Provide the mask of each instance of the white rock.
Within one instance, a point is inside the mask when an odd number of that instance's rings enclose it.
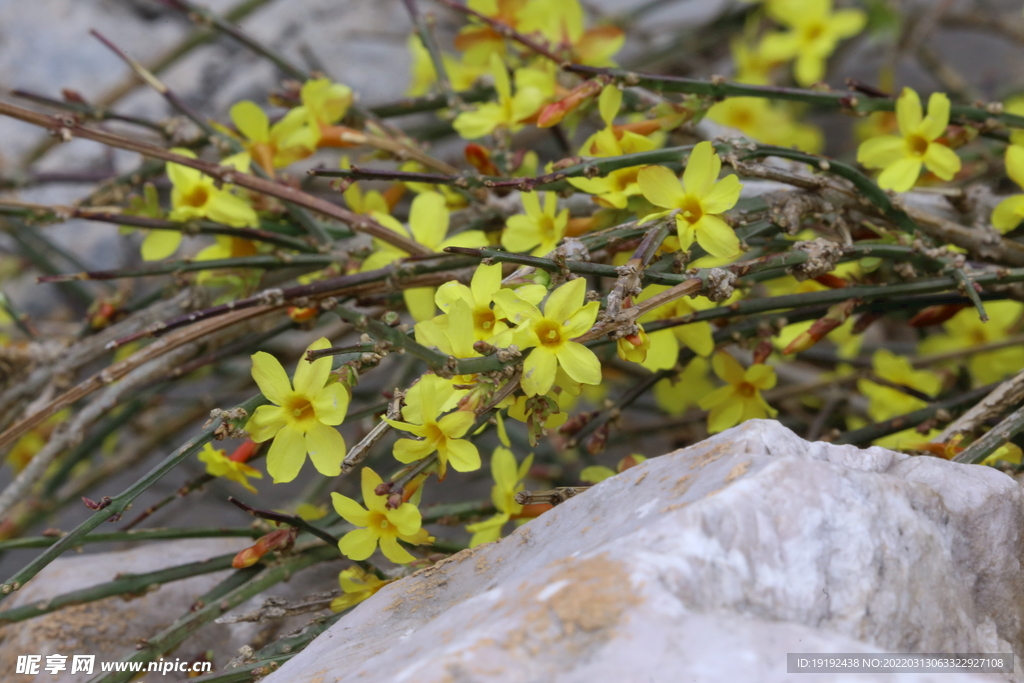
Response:
[[[806,442],[773,421],[752,421],[687,449],[648,461],[563,504],[500,541],[462,553],[389,586],[356,609],[265,681],[269,683],[330,683],[336,681],[610,681],[792,681],[786,670],[786,652],[1010,652],[1021,654],[1024,577],[1021,572],[1022,495],[1016,483],[996,470],[886,451]],[[1023,681],[1017,657],[1015,674],[870,675],[872,681]],[[799,681],[853,680],[846,676],[804,673]]]

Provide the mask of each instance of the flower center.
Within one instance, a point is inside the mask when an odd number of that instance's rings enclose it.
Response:
[[[805,41],[810,42],[814,41],[820,37],[825,31],[825,25],[821,22],[816,22],[814,23],[808,24],[803,28],[803,33]]]
[[[489,308],[478,308],[473,312],[474,320],[474,324],[477,329],[489,332],[493,329],[495,321],[495,316],[493,310]]]
[[[690,195],[686,195],[680,207],[683,217],[691,224],[695,223],[703,217],[704,213],[699,199]]]
[[[757,390],[752,384],[746,381],[743,381],[736,386],[736,391],[742,398],[751,398],[756,394]]]
[[[377,511],[370,511],[369,522],[368,528],[375,528],[384,533],[393,533],[393,525],[388,520],[385,514]]]
[[[315,412],[313,407],[309,400],[303,395],[293,395],[285,401],[286,405],[284,407],[296,421],[304,421],[315,418]]]
[[[201,185],[195,187],[192,191],[185,195],[182,199],[183,204],[196,208],[204,206],[209,201],[209,191],[205,186]]]
[[[425,433],[424,437],[426,441],[435,445],[444,442],[446,438],[444,433],[436,422],[432,421],[425,424]]]
[[[913,134],[906,137],[906,145],[911,154],[918,157],[923,157],[927,149],[930,142],[922,136],[917,134]]]
[[[556,322],[544,318],[536,327],[535,331],[542,345],[550,347],[559,346],[562,342],[562,326]]]

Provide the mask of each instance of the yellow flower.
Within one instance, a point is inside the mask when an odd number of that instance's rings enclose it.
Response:
[[[382,588],[393,580],[384,580],[358,566],[354,566],[339,573],[339,583],[343,594],[333,600],[330,604],[331,611],[337,613],[353,607],[371,597]]]
[[[908,358],[897,355],[886,349],[879,349],[873,356],[872,361],[874,374],[886,381],[912,389],[931,397],[935,396],[941,388],[941,379],[937,374],[924,370],[914,370]],[[926,407],[927,402],[889,386],[885,386],[869,380],[859,380],[857,385],[860,392],[870,399],[868,414],[874,421],[882,421]]]
[[[979,463],[981,465],[990,465],[994,466],[1001,460],[1013,464],[1020,465],[1024,454],[1021,448],[1012,443],[1007,443],[992,453]]]
[[[436,73],[433,62],[428,51],[417,34],[413,34],[409,36],[407,45],[411,56],[411,75],[410,84],[406,92],[409,97],[417,97],[427,94],[437,79]],[[469,89],[480,75],[486,72],[486,67],[461,61],[446,53],[442,53],[442,61],[454,91],[460,92]]]
[[[421,460],[436,451],[438,455],[440,477],[444,476],[449,460],[456,471],[467,472],[479,469],[481,465],[480,456],[476,446],[464,437],[475,422],[477,416],[471,411],[457,410],[440,417],[444,412],[450,409],[457,397],[452,383],[435,375],[424,375],[417,384],[418,392],[407,394],[403,417],[409,421],[387,420],[392,427],[419,437],[423,440],[400,438],[394,445],[393,454],[398,461],[406,464]]]
[[[448,246],[477,247],[488,247],[488,239],[483,232],[476,230],[466,231],[447,237],[450,216],[444,197],[437,192],[426,192],[416,196],[411,205],[408,231],[395,218],[383,213],[374,213],[373,217],[384,226],[401,234],[409,236],[422,245],[438,253]],[[403,295],[407,308],[416,321],[428,320],[434,314],[435,287],[404,288]],[[360,271],[377,270],[398,259],[408,256],[406,252],[382,240],[374,239],[375,251],[363,262]]]
[[[526,213],[514,215],[507,219],[506,227],[501,236],[501,244],[505,249],[515,252],[526,252],[540,256],[548,254],[555,249],[565,235],[568,224],[569,214],[568,207],[558,212],[557,205],[558,195],[554,192],[546,193],[542,210],[538,192],[522,192],[520,197]]]
[[[621,459],[614,470],[609,467],[598,465],[588,466],[581,471],[579,477],[581,481],[592,484],[596,484],[601,482],[640,464],[646,460],[646,457],[638,454],[631,454]]]
[[[55,428],[67,419],[70,414],[70,409],[64,408],[50,417],[40,425],[27,433],[18,440],[7,454],[6,460],[15,472],[20,472],[44,446],[48,441]],[[0,310],[6,316],[6,311]]]
[[[707,375],[709,364],[706,359],[698,356],[689,362],[685,368],[678,376],[664,379],[655,384],[654,391],[654,398],[657,405],[669,415],[675,417],[683,414],[691,406],[698,406],[701,399],[716,389]]]
[[[398,564],[406,564],[417,559],[397,543],[399,539],[414,544],[429,542],[425,532],[421,527],[422,521],[421,513],[415,505],[406,502],[394,509],[387,509],[385,496],[376,496],[375,489],[384,482],[373,470],[364,466],[361,477],[361,487],[365,508],[352,499],[338,493],[332,493],[332,502],[337,513],[346,521],[359,528],[346,534],[338,543],[339,550],[347,557],[355,561],[366,560],[377,550],[378,542],[385,557]]]
[[[599,113],[606,127],[589,138],[579,150],[582,156],[610,157],[647,151],[655,149],[655,142],[649,138],[628,130],[617,131],[614,125],[614,120],[621,108],[622,92],[614,86],[609,85],[603,88],[599,97]],[[641,167],[635,166],[615,170],[602,177],[588,178],[569,178],[569,183],[578,189],[593,195],[597,203],[609,207],[622,209],[626,207],[630,197],[640,194],[640,189],[637,180]]]
[[[245,136],[246,140],[243,144],[253,160],[267,172],[273,174],[273,169],[287,166],[294,162],[310,156],[316,149],[299,144],[286,145],[285,140],[297,132],[302,125],[302,117],[292,114],[293,110],[271,127],[266,113],[254,102],[246,100],[234,104],[230,111],[230,116],[237,129]]]
[[[515,494],[524,489],[523,481],[532,466],[533,454],[529,455],[518,467],[511,449],[497,446],[491,458],[491,471],[495,483],[491,491],[491,499],[499,513],[486,520],[465,526],[467,530],[473,534],[468,547],[474,547],[500,538],[502,527],[514,516],[522,512],[523,506],[515,501]]]
[[[641,364],[646,368],[653,371],[674,368],[678,358],[680,342],[699,355],[706,356],[710,355],[714,349],[711,325],[705,320],[646,333],[651,341],[646,360]],[[715,306],[703,296],[691,300],[679,299],[656,308],[640,318],[641,322],[665,320],[691,314]],[[668,289],[662,285],[650,285],[644,288],[636,300],[638,304]]]
[[[388,214],[391,208],[383,194],[375,189],[363,192],[358,182],[353,182],[343,191],[343,196],[347,204],[352,211],[359,214],[370,215],[377,213]],[[350,159],[346,156],[340,160],[340,167],[348,171],[351,167]]]
[[[926,355],[956,351],[1003,341],[1016,332],[1024,307],[1020,302],[1006,300],[986,302],[985,307],[990,318],[989,322],[982,322],[973,307],[962,310],[943,324],[945,334],[932,335],[920,343],[918,351]],[[1019,372],[1024,365],[1024,347],[1016,345],[1005,348],[968,355],[967,367],[976,386],[981,386],[1002,380],[1009,375]],[[951,361],[954,367],[962,367],[962,361]]]
[[[523,389],[528,396],[542,395],[548,392],[555,383],[556,371],[560,366],[571,379],[584,384],[598,384],[601,380],[601,365],[596,355],[585,346],[572,340],[590,330],[596,320],[599,309],[598,301],[586,302],[586,281],[582,278],[578,278],[560,286],[552,292],[545,303],[543,313],[535,306],[507,290],[498,291],[495,298],[517,326],[513,339],[520,349],[534,348],[524,362],[521,383]]]
[[[556,51],[567,49],[575,62],[591,66],[616,66],[612,58],[621,48],[626,40],[622,29],[611,24],[585,29],[584,12],[580,0],[530,0],[521,13],[519,30],[525,34],[540,33]]]
[[[712,367],[716,375],[727,384],[702,398],[698,403],[701,409],[710,411],[708,418],[708,431],[714,433],[722,431],[750,419],[756,419],[777,416],[777,411],[770,406],[761,395],[761,391],[775,387],[776,375],[773,368],[762,364],[754,364],[745,370],[730,354],[720,351],[712,358]]]
[[[246,425],[253,441],[260,443],[274,439],[267,457],[267,469],[275,483],[290,482],[297,476],[308,454],[317,470],[326,476],[338,476],[346,448],[343,437],[334,427],[343,422],[350,398],[346,388],[340,383],[328,383],[332,365],[331,357],[321,358],[311,363],[301,356],[291,383],[278,360],[264,351],[252,355],[252,375],[264,396],[273,404],[258,407]],[[307,351],[329,348],[332,344],[325,338],[320,338],[308,346]]]
[[[197,455],[198,459],[206,464],[206,473],[212,476],[225,478],[240,484],[254,494],[258,491],[248,482],[248,477],[259,479],[263,478],[262,472],[242,462],[237,462],[228,458],[224,450],[216,449],[208,441]]]
[[[494,85],[499,101],[480,104],[474,109],[465,111],[458,115],[453,122],[454,128],[462,138],[469,140],[477,139],[492,133],[499,128],[513,133],[521,129],[525,125],[524,121],[534,115],[540,108],[544,101],[544,93],[534,86],[519,86],[514,96],[506,67],[498,55],[492,54],[490,58],[490,70],[494,80]]]
[[[302,105],[291,110],[281,122],[288,132],[279,143],[285,148],[304,148],[315,150],[320,144],[326,130],[344,117],[353,100],[352,90],[347,85],[334,83],[328,77],[306,81],[301,88],[300,93]]]
[[[204,218],[236,227],[256,227],[259,222],[256,212],[242,199],[232,194],[226,187],[218,189],[213,178],[206,176],[199,171],[179,164],[168,163],[165,169],[172,184],[170,220],[187,221]],[[182,238],[182,232],[163,230],[151,230],[144,241],[141,248],[143,259],[148,261],[159,260],[171,255],[179,248]],[[172,152],[195,159],[195,155],[190,149],[174,148]],[[236,166],[243,162],[236,157],[225,159],[223,163]]]
[[[436,290],[435,303],[444,313],[450,313],[453,305],[460,301],[466,304],[471,315],[473,340],[489,342],[509,329],[504,319],[505,313],[499,308],[492,308],[495,294],[502,289],[502,264],[479,265],[471,278],[470,287],[454,281],[443,284]],[[540,285],[525,285],[514,290],[518,296],[534,303],[538,303],[547,291]],[[447,328],[447,321],[442,325]]]
[[[662,166],[649,166],[640,171],[638,179],[641,192],[655,206],[677,211],[676,222],[681,249],[686,252],[695,241],[711,255],[720,258],[729,258],[740,254],[739,241],[731,227],[721,218],[721,214],[734,206],[739,198],[742,186],[735,175],[730,175],[716,182],[721,168],[721,161],[710,142],[704,141],[695,146],[686,165],[681,184],[672,171]]]
[[[708,119],[736,129],[754,139],[768,144],[789,147],[794,146],[806,152],[817,153],[824,148],[824,139],[821,130],[815,126],[795,121],[784,105],[775,104],[764,98],[742,97],[734,97],[715,104],[707,112]]]
[[[944,93],[934,93],[930,96],[927,116],[923,116],[919,95],[911,88],[904,88],[895,105],[900,135],[875,137],[860,144],[856,159],[867,168],[883,169],[878,178],[880,188],[903,192],[911,189],[917,181],[922,165],[943,180],[951,180],[961,167],[960,159],[949,147],[936,140],[944,134],[949,121],[950,101]]]
[[[1016,194],[1002,200],[994,209],[991,219],[993,227],[1004,234],[1016,228],[1024,218],[1024,194]],[[1017,145],[1011,145],[1006,148],[1005,163],[1007,174],[1018,186],[1024,187],[1024,147]]]
[[[803,86],[809,86],[821,80],[825,74],[825,63],[839,41],[857,34],[863,29],[867,21],[867,15],[859,9],[846,9],[833,12],[831,0],[775,0],[767,4],[769,15],[789,30],[788,32],[769,34],[763,39],[761,50],[763,57],[770,60],[784,61],[796,57],[795,76],[798,83]]]

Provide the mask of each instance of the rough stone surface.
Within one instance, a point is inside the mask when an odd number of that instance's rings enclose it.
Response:
[[[337,681],[792,681],[786,673],[786,652],[1023,652],[1024,576],[1021,572],[1022,492],[1010,478],[995,470],[887,451],[806,442],[773,421],[751,421],[690,448],[648,461],[572,499],[500,541],[462,553],[389,586],[348,615],[264,682],[269,683],[329,683]],[[873,681],[990,681],[1002,678],[995,674],[871,675]],[[803,674],[800,681],[850,680],[840,676]],[[1016,673],[1004,680],[1024,681],[1016,656]]]
[[[168,583],[142,596],[127,600],[117,596],[90,603],[68,607],[34,619],[0,627],[0,680],[21,683],[79,683],[92,677],[66,672],[55,675],[42,672],[35,676],[15,675],[17,655],[39,654],[44,656],[52,654],[75,655],[96,655],[97,674],[100,661],[116,661],[133,652],[139,639],[154,635],[185,614],[194,601],[232,573],[230,569]],[[143,573],[207,559],[239,550],[250,543],[245,539],[197,539],[141,544],[129,550],[59,558],[2,605],[4,609],[42,602],[57,595],[107,582],[120,573]],[[207,651],[214,652],[214,665],[221,668],[245,644],[259,645],[308,622],[313,615],[302,615],[268,624],[240,623],[228,625],[208,624],[200,633],[185,640],[171,656],[189,661]],[[341,562],[329,562],[300,574],[302,580],[278,586],[264,594],[239,606],[233,613],[239,613],[259,607],[266,596],[277,595],[293,598],[336,588]],[[157,675],[167,683],[184,679],[182,674]]]

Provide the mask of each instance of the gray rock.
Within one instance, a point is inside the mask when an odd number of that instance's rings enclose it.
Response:
[[[96,655],[96,675],[101,662],[117,661],[133,653],[139,640],[157,634],[187,612],[191,604],[231,574],[230,569],[168,583],[144,595],[128,599],[116,596],[80,605],[73,605],[30,620],[0,627],[0,671],[4,671],[3,680],[45,683],[80,683],[92,677],[70,673],[71,655]],[[236,552],[252,543],[245,538],[197,539],[140,544],[129,550],[60,557],[2,605],[6,609],[42,602],[55,596],[113,580],[118,573],[144,573]],[[245,644],[258,646],[310,621],[312,614],[264,623],[209,624],[183,642],[167,659],[189,661],[211,650],[215,667],[223,667]],[[282,584],[234,609],[233,614],[258,608],[269,595],[295,598],[337,588],[337,575],[341,568],[340,562],[328,562],[302,573],[300,581]],[[36,654],[45,656],[53,654],[68,655],[68,670],[54,676],[42,671],[37,676],[14,675],[18,655]],[[183,674],[169,673],[158,678],[168,682],[184,680]]]
[[[786,673],[786,652],[1014,652],[1017,672],[1002,679],[1021,681],[1023,575],[1020,570],[1022,495],[1017,483],[996,470],[886,451],[806,442],[773,421],[751,421],[691,447],[648,461],[563,504],[500,541],[461,553],[389,586],[349,614],[277,672],[264,679],[268,683],[329,683],[335,681],[792,681]],[[1000,674],[872,674],[872,681],[1000,681]],[[849,680],[833,674],[804,674],[800,681]]]

